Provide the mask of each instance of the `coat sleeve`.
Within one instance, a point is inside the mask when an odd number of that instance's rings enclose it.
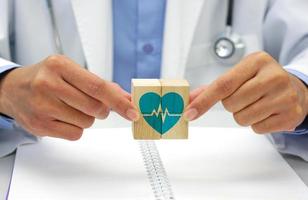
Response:
[[[10,61],[12,57],[10,47],[12,43],[13,25],[14,27],[12,13],[13,7],[13,0],[0,0],[0,79],[5,72],[14,68],[19,67],[19,65],[15,63]],[[36,142],[37,138],[30,134],[29,134],[14,122],[14,120],[4,116],[0,115],[0,157],[2,157],[13,152],[18,146],[22,144]]]
[[[13,29],[13,7],[13,1],[7,0],[0,0],[0,74],[9,69],[12,67],[20,66],[19,65],[10,61],[12,56],[11,55],[11,46],[13,42],[12,37],[14,32]]]
[[[264,49],[269,53],[284,66],[289,69],[297,70],[303,74],[307,76],[308,74],[308,19],[307,15],[308,5],[308,1],[304,0],[298,0],[294,1],[290,0],[272,0],[269,4],[267,11],[265,14],[264,19],[263,37],[264,43]]]
[[[308,0],[298,0],[294,1],[290,0],[270,0],[264,18],[263,34],[264,46],[264,50],[273,56],[286,70],[299,78],[308,85],[308,19],[307,15],[308,5]],[[276,133],[269,136],[271,140],[278,150],[283,153],[299,156],[308,162],[308,122],[306,119],[294,133]]]
[[[12,15],[12,1],[8,0],[0,0],[0,58],[6,58],[4,59],[10,60],[11,57],[10,52],[10,38],[12,27],[13,25],[10,23],[8,22],[13,19],[11,15]]]

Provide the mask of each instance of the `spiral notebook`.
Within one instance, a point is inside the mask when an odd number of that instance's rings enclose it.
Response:
[[[130,128],[116,128],[112,129],[88,129],[81,140],[74,142],[51,138],[45,138],[36,144],[23,146],[18,149],[8,200],[15,200],[23,199],[65,200],[72,199],[76,200],[92,199],[125,200],[123,199],[140,200],[154,199],[211,200],[256,200],[274,199],[285,200],[308,200],[308,189],[295,173],[276,151],[265,137],[254,134],[249,129],[225,128],[190,128],[189,140],[161,140],[156,142],[150,141],[141,142],[133,140]]]

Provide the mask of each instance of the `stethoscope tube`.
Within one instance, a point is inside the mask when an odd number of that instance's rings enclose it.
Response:
[[[233,19],[233,14],[234,0],[228,0],[228,5],[227,16],[226,25],[230,27],[232,27]]]
[[[233,16],[234,0],[228,0],[227,4],[226,26],[226,30],[222,33],[218,35],[215,39],[213,43],[212,48],[213,55],[218,62],[224,65],[230,65],[234,64],[239,61],[243,56],[245,52],[245,45],[240,36],[233,32]],[[64,52],[61,39],[57,25],[55,16],[54,7],[52,0],[46,0],[49,12],[53,31],[53,35],[55,42],[55,47],[58,54],[64,54]],[[87,68],[87,63],[85,60],[85,68]]]

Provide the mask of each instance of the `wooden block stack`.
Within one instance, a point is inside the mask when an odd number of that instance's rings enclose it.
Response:
[[[140,112],[140,119],[133,123],[133,133],[135,139],[146,140],[171,139],[188,139],[188,122],[183,117],[183,113],[189,101],[189,83],[185,80],[149,79],[132,79],[132,100]]]

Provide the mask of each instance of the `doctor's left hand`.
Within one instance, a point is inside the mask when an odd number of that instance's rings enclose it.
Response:
[[[281,65],[274,60],[271,56],[264,52],[260,52],[249,55],[239,63],[225,74],[220,77],[211,84],[198,89],[191,93],[191,102],[188,106],[184,114],[188,120],[192,120],[196,119],[209,110],[215,104],[221,100],[225,108],[233,114],[234,118],[239,125],[246,126],[251,126],[256,133],[270,133],[284,131],[291,131],[301,124],[307,115],[308,111],[308,89],[306,85],[297,78],[283,69]]]

